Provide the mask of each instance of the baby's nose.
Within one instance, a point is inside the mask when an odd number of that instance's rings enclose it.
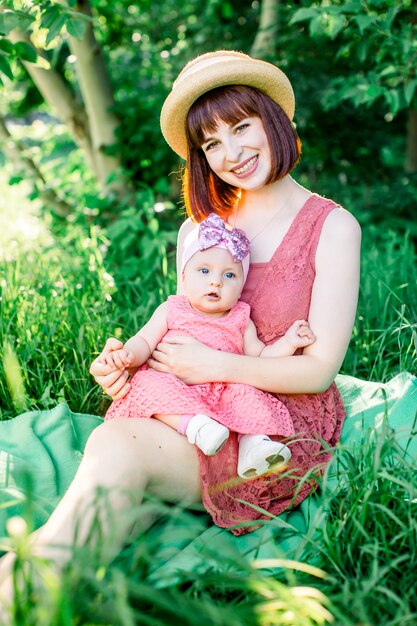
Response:
[[[221,275],[217,275],[213,274],[210,281],[212,285],[217,286],[221,286],[222,284],[222,279]]]

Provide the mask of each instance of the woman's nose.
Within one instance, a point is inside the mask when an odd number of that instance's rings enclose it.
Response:
[[[240,158],[242,152],[242,148],[234,137],[230,137],[228,141],[225,142],[224,146],[226,159],[231,162],[238,162]]]

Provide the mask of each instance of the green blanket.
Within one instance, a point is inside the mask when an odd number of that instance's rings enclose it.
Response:
[[[0,422],[0,536],[5,534],[5,522],[10,515],[23,514],[25,493],[31,493],[31,515],[36,527],[44,522],[69,484],[79,464],[86,441],[90,433],[103,419],[96,416],[71,412],[67,405],[61,404],[52,410],[27,412],[7,422]],[[194,573],[211,566],[206,549],[215,546],[217,553],[243,556],[249,558],[272,558],[285,555],[295,558],[300,556],[305,542],[317,526],[321,494],[314,494],[294,510],[283,514],[257,531],[241,537],[236,537],[214,526],[201,526],[201,532],[191,541],[177,541],[174,530],[175,520],[169,520],[157,531],[165,542],[165,566],[155,577],[159,584],[169,583],[177,570],[193,568]],[[417,436],[412,430],[417,412],[417,378],[405,372],[385,384],[363,381],[352,377],[340,375],[336,381],[344,400],[347,413],[340,444],[355,449],[367,432],[380,428],[386,414],[390,426],[395,430],[399,441],[412,457],[417,458]],[[337,488],[337,480],[333,478],[332,488]],[[204,560],[200,555],[204,549]]]

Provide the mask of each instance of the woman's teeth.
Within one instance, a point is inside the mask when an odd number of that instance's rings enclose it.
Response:
[[[257,159],[257,156],[255,156],[249,160],[245,165],[240,168],[233,170],[236,174],[241,174],[245,173],[252,168]]]

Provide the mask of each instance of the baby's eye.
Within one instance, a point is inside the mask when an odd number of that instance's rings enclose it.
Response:
[[[200,267],[199,272],[205,275],[209,273],[209,270],[206,268],[201,268]]]
[[[226,272],[225,275],[226,278],[230,278],[230,279],[235,277],[236,275],[235,273],[231,272]]]

